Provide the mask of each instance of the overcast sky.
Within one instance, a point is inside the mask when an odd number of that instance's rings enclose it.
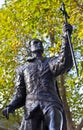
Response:
[[[0,0],[0,9],[2,5],[3,3],[4,5],[4,0]]]

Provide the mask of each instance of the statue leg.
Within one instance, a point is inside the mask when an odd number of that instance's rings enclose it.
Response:
[[[39,118],[37,115],[31,119],[32,129],[33,130],[41,130],[41,124],[42,120],[40,116]]]
[[[48,130],[62,130],[63,124],[63,116],[61,111],[55,108],[51,108],[46,114],[45,117],[45,121],[46,125],[48,128]]]

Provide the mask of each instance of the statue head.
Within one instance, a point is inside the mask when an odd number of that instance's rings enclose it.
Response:
[[[31,52],[33,53],[40,52],[38,53],[43,53],[44,49],[42,43],[39,39],[32,39],[29,43]]]

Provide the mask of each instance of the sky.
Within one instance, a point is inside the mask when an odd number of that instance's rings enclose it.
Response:
[[[4,0],[0,0],[0,9],[2,6],[3,3],[4,5]]]

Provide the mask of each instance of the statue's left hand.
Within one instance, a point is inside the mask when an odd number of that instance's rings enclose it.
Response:
[[[68,31],[71,36],[73,29],[72,25],[68,23],[64,23],[63,28],[63,33],[66,33]]]
[[[8,120],[9,118],[9,113],[13,113],[12,114],[14,113],[14,108],[13,110],[11,106],[7,106],[2,112],[3,116],[5,116]]]

